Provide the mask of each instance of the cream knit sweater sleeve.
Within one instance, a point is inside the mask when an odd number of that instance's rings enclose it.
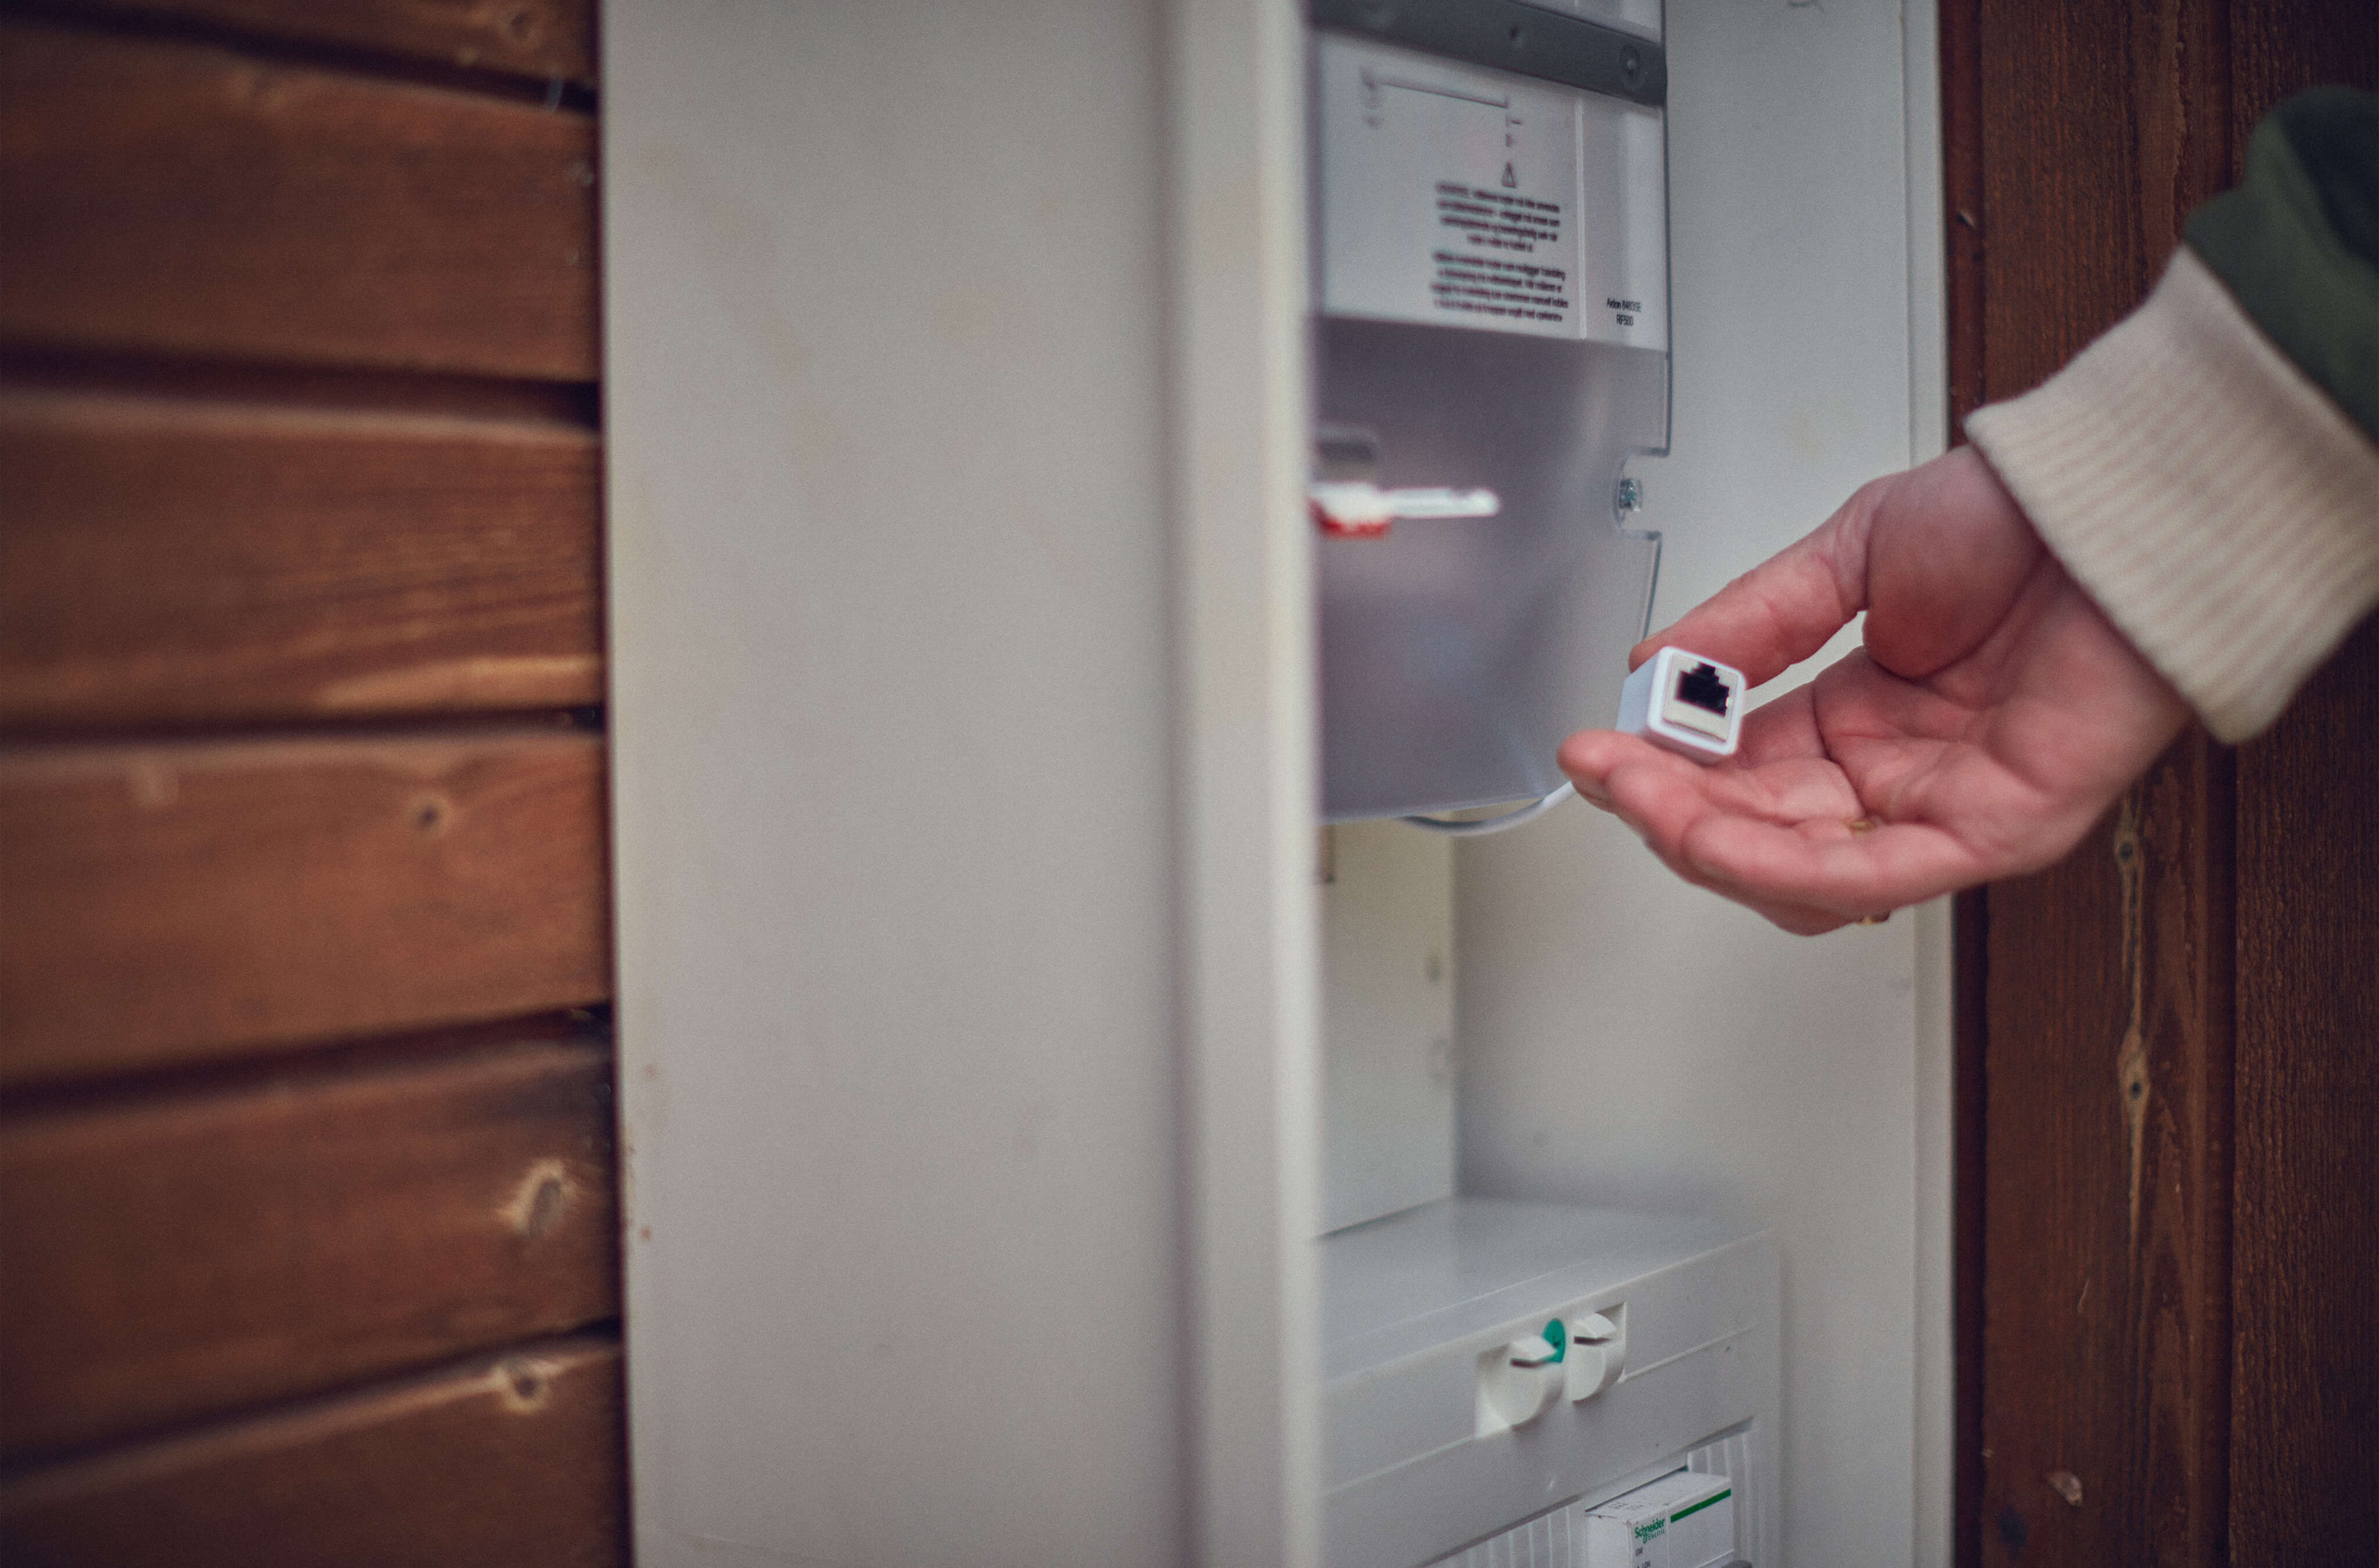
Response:
[[[2148,301],[2036,391],[1973,414],[1965,429],[2062,563],[2141,652],[2194,706],[2217,739],[2235,743],[2267,727],[2327,654],[2379,599],[2379,446],[2267,339],[2204,262],[2182,247]]]

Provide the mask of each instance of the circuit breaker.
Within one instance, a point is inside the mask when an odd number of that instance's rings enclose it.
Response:
[[[1759,1518],[1775,1470],[1779,1271],[1772,1234],[1731,1221],[1483,1198],[1450,1198],[1333,1235],[1322,1252],[1325,1560],[1334,1568],[1684,1568],[1769,1563],[1772,1523]]]
[[[1324,817],[1333,822],[1539,798],[1561,785],[1554,753],[1571,730],[1607,722],[1628,648],[1645,633],[1660,542],[1631,524],[1622,471],[1631,454],[1666,450],[1669,420],[1669,323],[1664,109],[1667,76],[1656,7],[1620,0],[1531,5],[1511,0],[1315,0],[1312,59],[1311,290],[1317,306],[1314,512],[1318,525]]]

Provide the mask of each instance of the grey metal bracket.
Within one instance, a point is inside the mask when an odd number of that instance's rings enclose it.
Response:
[[[1656,107],[1664,107],[1667,78],[1662,45],[1627,32],[1514,0],[1309,0],[1313,26],[1367,36],[1470,64],[1513,72]]]

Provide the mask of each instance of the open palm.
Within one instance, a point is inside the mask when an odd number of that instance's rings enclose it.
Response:
[[[1745,716],[1738,756],[1707,767],[1613,730],[1583,730],[1564,742],[1560,761],[1585,798],[1622,816],[1679,875],[1748,905],[1786,929],[1812,935],[1967,885],[2040,868],[2064,854],[2180,730],[2188,710],[2051,556],[1981,457],[1965,449],[1866,486],[1820,527],[1636,648],[1631,666],[1671,645],[1736,666],[1756,684],[1808,657],[1863,609],[1865,645],[1803,687]]]

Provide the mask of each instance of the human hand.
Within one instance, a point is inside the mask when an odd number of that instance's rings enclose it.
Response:
[[[1706,766],[1614,730],[1583,730],[1564,742],[1559,761],[1584,798],[1621,816],[1678,875],[1745,904],[1791,932],[1815,934],[1972,884],[2033,871],[2059,859],[2180,730],[2188,707],[2107,621],[2046,548],[1982,457],[1966,448],[1866,486],[1821,526],[1632,651],[1631,669],[1670,645],[1735,666],[1756,685],[1811,655],[1863,609],[1865,647],[1828,668],[1812,682],[1745,716],[1737,756]]]

